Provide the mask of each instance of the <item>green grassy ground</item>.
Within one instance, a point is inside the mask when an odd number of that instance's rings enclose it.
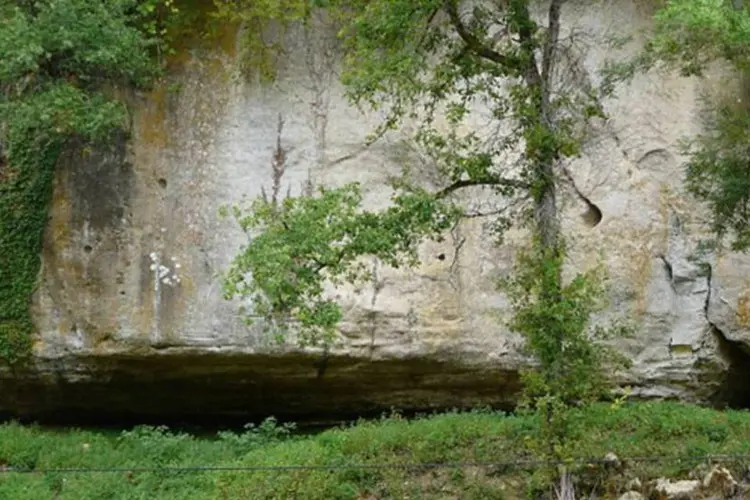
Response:
[[[0,425],[0,467],[57,468],[150,468],[188,466],[255,466],[438,463],[467,461],[498,462],[531,458],[526,446],[526,437],[536,424],[533,419],[485,412],[443,414],[410,421],[393,417],[301,437],[271,425],[242,434],[222,433],[215,439],[200,438],[143,427],[117,435],[80,430],[61,433],[15,424]],[[27,500],[61,499],[170,499],[358,499],[399,498],[422,499],[449,498],[474,499],[517,498],[526,494],[532,481],[531,472],[515,467],[468,467],[461,469],[414,470],[409,468],[261,471],[218,471],[68,472],[0,473],[0,499]],[[576,413],[573,435],[577,457],[602,457],[610,450],[620,456],[672,456],[750,453],[750,412],[721,412],[673,403],[637,403],[613,410],[604,404]],[[626,473],[602,482],[603,466],[580,466],[577,474],[588,488],[597,483],[614,490],[630,477],[651,478],[659,476],[684,477],[697,463],[669,460],[657,462],[628,463]]]

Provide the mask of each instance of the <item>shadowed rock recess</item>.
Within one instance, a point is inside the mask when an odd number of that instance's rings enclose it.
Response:
[[[236,35],[228,32],[221,43],[184,47],[164,85],[145,95],[134,96],[133,134],[89,155],[72,146],[59,161],[46,232],[40,282],[31,307],[37,328],[32,362],[23,367],[0,367],[0,414],[39,419],[80,421],[101,419],[248,420],[272,415],[293,419],[327,419],[374,414],[394,408],[415,411],[484,405],[510,408],[519,389],[520,340],[503,326],[508,302],[494,285],[512,266],[513,247],[523,236],[510,233],[506,246],[493,246],[489,216],[467,218],[441,243],[424,244],[420,268],[399,272],[372,261],[374,284],[337,290],[346,312],[339,344],[326,353],[276,345],[238,316],[237,304],[222,299],[220,275],[246,238],[233,221],[218,217],[220,207],[277,187],[294,195],[311,185],[338,185],[359,180],[369,208],[386,206],[391,192],[384,181],[405,162],[421,166],[405,136],[393,133],[365,150],[362,142],[378,123],[378,117],[362,115],[347,104],[333,74],[337,62],[329,57],[330,30],[321,27],[289,36],[289,54],[279,66],[279,82],[270,88],[237,77]],[[656,73],[639,77],[606,106],[612,119],[594,128],[583,155],[571,168],[562,222],[571,242],[571,273],[604,258],[611,284],[610,305],[597,321],[626,316],[637,325],[635,337],[618,340],[616,346],[634,360],[633,369],[621,379],[638,396],[749,406],[747,378],[750,360],[750,259],[738,254],[713,255],[702,265],[693,259],[698,241],[706,235],[703,208],[684,193],[678,140],[700,131],[698,96],[728,87],[717,78],[701,79]],[[615,0],[605,9],[582,2],[567,3],[565,30],[587,33],[585,58],[572,57],[579,77],[595,81],[592,69],[619,53],[606,50],[604,40],[614,35],[637,34],[621,55],[634,55],[651,15],[637,1]],[[479,189],[464,194],[470,210],[491,213],[501,201]],[[281,150],[285,159],[283,171],[273,171],[272,159]],[[427,170],[422,177],[430,188],[434,176]],[[485,123],[478,109],[476,126]]]

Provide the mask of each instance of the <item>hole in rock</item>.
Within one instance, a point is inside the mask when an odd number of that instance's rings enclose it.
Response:
[[[444,261],[446,257],[444,253],[442,253],[437,256],[438,260],[443,261]]]
[[[90,245],[85,245],[83,248],[85,253],[91,253],[93,249],[94,248]]]
[[[582,216],[583,221],[587,226],[592,228],[596,226],[602,221],[603,215],[601,211],[597,205],[593,203],[588,199],[584,198],[585,203],[586,201],[587,208],[586,212]]]
[[[157,182],[161,188],[166,188],[167,186],[167,180],[164,178],[159,178]]]

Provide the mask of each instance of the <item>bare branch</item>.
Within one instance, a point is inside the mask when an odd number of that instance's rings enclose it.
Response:
[[[365,144],[355,151],[337,158],[327,163],[327,167],[331,167],[349,160],[353,159],[367,151],[372,145],[383,137],[388,130],[388,127],[381,127],[377,134],[369,141],[368,140]]]
[[[454,242],[454,253],[452,261],[449,267],[449,273],[452,274],[454,273],[460,256],[460,252],[467,239],[466,237],[461,237],[461,238],[456,245],[455,241],[459,234],[453,234]],[[452,232],[458,233],[458,226],[456,226]]]
[[[441,9],[438,7],[433,10],[430,14],[425,24],[425,27],[428,28],[432,23],[434,19]],[[428,35],[428,30],[426,29],[424,33],[418,42],[416,46],[417,49],[421,48]]]
[[[451,23],[455,28],[457,33],[466,45],[466,48],[476,55],[501,65],[507,72],[517,72],[521,65],[520,61],[500,53],[487,46],[473,34],[463,22],[460,17],[456,0],[446,0],[444,4],[444,8],[449,17]]]
[[[282,136],[284,121],[281,113],[278,114],[276,146],[274,151],[272,163],[273,180],[272,195],[271,202],[275,208],[278,203],[278,197],[281,186],[281,181],[285,171],[287,156],[287,152],[282,145]]]
[[[523,182],[517,180],[501,178],[499,179],[469,180],[463,180],[457,181],[436,193],[437,198],[443,198],[462,188],[474,186],[499,186],[510,187],[518,189],[528,189],[529,185]]]
[[[494,216],[502,214],[508,211],[506,207],[502,207],[497,209],[486,212],[472,212],[463,214],[461,217],[462,218],[468,219],[485,217]]]
[[[543,81],[539,69],[533,57],[524,64],[523,71],[523,75],[529,87],[542,89]],[[533,31],[531,27],[528,23],[522,23],[518,31],[519,41],[524,52],[530,55],[534,55],[535,44]],[[522,9],[521,13],[525,19],[532,19],[527,4],[524,3],[516,8]]]

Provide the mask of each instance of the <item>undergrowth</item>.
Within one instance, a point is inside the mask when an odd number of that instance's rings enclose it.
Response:
[[[526,442],[538,423],[532,418],[506,415],[487,411],[456,412],[410,420],[393,416],[308,436],[298,435],[272,421],[243,433],[224,432],[210,439],[143,426],[116,436],[85,430],[57,432],[11,423],[0,427],[0,466],[38,469],[61,468],[146,468],[208,466],[258,466],[437,463],[460,462],[507,462],[532,458]],[[534,467],[470,467],[458,469],[359,469],[256,471],[168,471],[33,473],[0,472],[0,497],[17,500],[58,499],[283,499],[294,498],[317,499],[454,498],[471,499],[536,497],[546,486],[534,482]],[[625,461],[625,472],[615,472],[602,465],[572,466],[580,492],[596,488],[607,497],[621,492],[627,479],[638,477],[643,481],[662,476],[683,478],[698,465],[695,461],[674,461],[674,457],[750,453],[750,413],[736,411],[720,412],[677,403],[637,403],[612,410],[608,405],[596,405],[584,410],[574,410],[570,439],[577,444],[574,456],[601,458],[612,451]],[[664,456],[673,460],[636,462],[625,457]]]

